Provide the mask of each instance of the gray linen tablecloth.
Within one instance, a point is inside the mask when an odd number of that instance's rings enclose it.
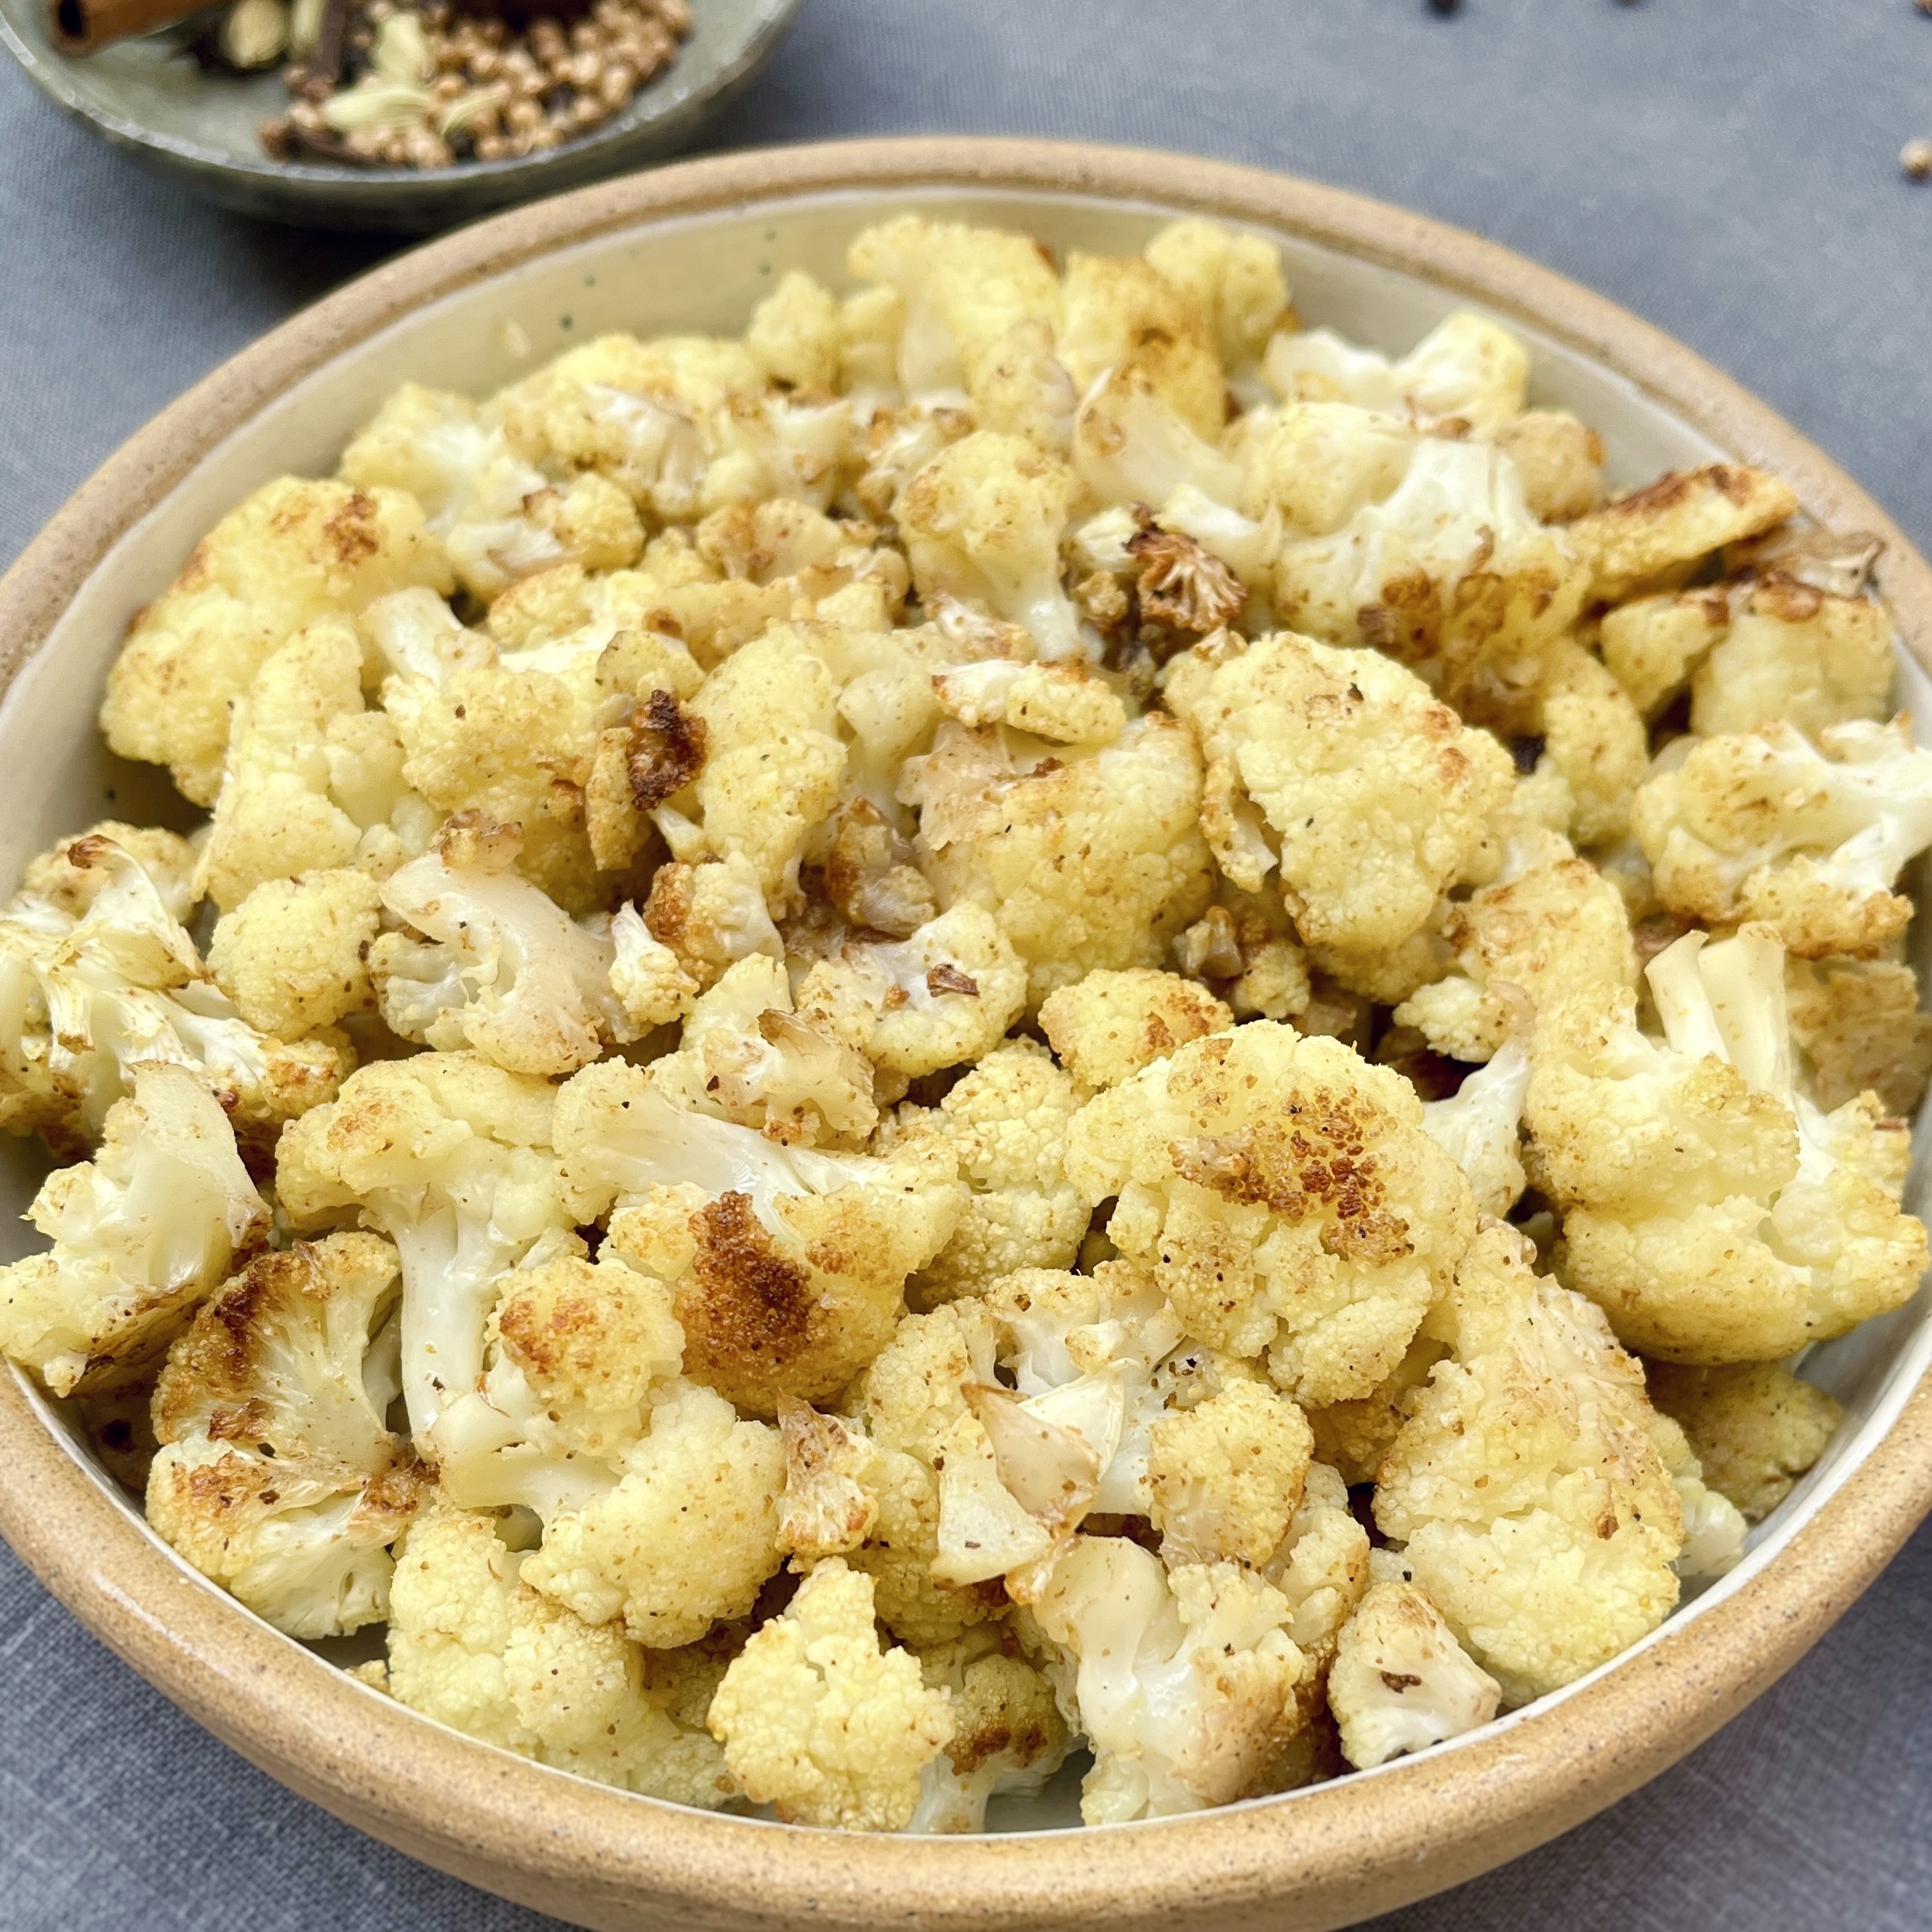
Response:
[[[808,0],[779,59],[713,136],[719,147],[912,130],[1037,133],[1169,147],[1301,172],[1468,225],[1584,280],[1688,342],[1787,415],[1871,488],[1922,546],[1932,543],[1923,477],[1932,401],[1932,190],[1902,181],[1895,158],[1906,136],[1932,129],[1932,24],[1903,0],[1473,0],[1447,20],[1406,0]],[[1569,1932],[1897,1932],[1932,1925],[1932,1532],[1927,1532],[1788,1680],[1678,1769],[1564,1840],[1463,1889],[1379,1922],[1385,1932],[1512,1932],[1559,1923]],[[416,1927],[527,1932],[550,1923],[420,1867],[315,1812],[226,1751],[109,1656],[0,1550],[0,1926],[42,1932],[167,1932],[239,1920],[256,1932],[397,1932]],[[377,244],[277,231],[203,209],[71,128],[8,66],[0,78],[0,554],[9,559],[88,472],[155,410],[266,327],[380,256]]]

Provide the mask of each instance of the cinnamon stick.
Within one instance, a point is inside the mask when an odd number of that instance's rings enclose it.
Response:
[[[173,24],[197,11],[207,0],[49,0],[50,37],[57,50],[70,56],[89,54],[116,41]]]

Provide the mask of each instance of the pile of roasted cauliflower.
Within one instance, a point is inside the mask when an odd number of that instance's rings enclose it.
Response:
[[[1526,400],[1527,352],[1492,320],[1457,313],[1396,361],[1299,323],[1271,245],[1195,220],[1116,260],[906,215],[852,242],[848,295],[787,273],[737,340],[601,338],[481,402],[410,384],[349,445],[333,480],[273,481],[233,509],[131,628],[101,714],[112,750],[163,767],[209,820],[194,836],[106,822],[35,861],[0,923],[0,1124],[64,1158],[31,1213],[51,1247],[0,1273],[0,1347],[76,1408],[172,1547],[284,1632],[313,1640],[388,1624],[366,1682],[474,1738],[638,1793],[846,1829],[969,1831],[1084,1746],[1090,1822],[1182,1813],[1383,1763],[1571,1682],[1650,1632],[1820,1456],[1838,1412],[1790,1360],[1912,1295],[1928,1243],[1900,1199],[1932,1037],[1902,952],[1901,869],[1932,842],[1932,759],[1890,713],[1894,641],[1866,541],[1802,526],[1780,480],[1722,463],[1607,497],[1597,434]]]

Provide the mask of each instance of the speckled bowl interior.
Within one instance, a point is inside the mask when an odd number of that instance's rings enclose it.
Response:
[[[270,1632],[160,1546],[60,1412],[10,1371],[0,1403],[0,1529],[107,1640],[238,1748],[339,1813],[448,1869],[587,1923],[1027,1925],[1159,1922],[1179,1895],[1218,1904],[1225,1923],[1339,1924],[1467,1876],[1587,1814],[1678,1757],[1774,1677],[1877,1572],[1932,1497],[1927,1403],[1915,1400],[1932,1340],[1926,1294],[1814,1355],[1805,1372],[1844,1402],[1847,1419],[1823,1460],[1753,1537],[1745,1562],[1594,1677],[1470,1736],[1373,1774],[1195,1819],[1082,1832],[1070,1785],[997,1817],[1004,1835],[981,1842],[852,1841],[749,1820],[710,1817],[578,1784],[448,1734],[342,1678],[328,1659]],[[1055,250],[1133,250],[1174,211],[1208,209],[1279,241],[1300,313],[1385,351],[1403,351],[1452,308],[1472,302],[1499,314],[1532,348],[1532,400],[1572,409],[1603,433],[1614,485],[1730,454],[1778,467],[1821,520],[1886,536],[1883,578],[1900,619],[1901,698],[1932,718],[1921,657],[1932,641],[1932,577],[1872,503],[1762,406],[1633,319],[1482,242],[1306,185],[1179,159],[1018,143],[875,143],[690,164],[510,216],[380,271],[242,358],[243,407],[216,377],[107,468],[0,588],[0,660],[22,659],[0,704],[0,750],[13,807],[0,824],[0,875],[101,815],[185,819],[158,774],[110,759],[93,728],[100,685],[132,612],[164,587],[199,534],[259,483],[282,472],[327,473],[352,430],[405,377],[483,393],[605,330],[735,331],[780,273],[800,266],[838,285],[847,239],[866,222],[906,208],[1032,230]],[[24,1210],[43,1169],[30,1147],[0,1147],[0,1190],[11,1213]],[[1924,1211],[1928,1172],[1923,1120],[1907,1205]],[[0,1244],[17,1253],[29,1239],[9,1217]]]

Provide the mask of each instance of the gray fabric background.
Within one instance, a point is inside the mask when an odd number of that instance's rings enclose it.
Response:
[[[1394,0],[808,0],[777,60],[713,135],[717,147],[910,131],[1034,132],[1164,146],[1299,171],[1475,227],[1606,292],[1698,348],[1791,418],[1872,489],[1921,544],[1932,543],[1923,477],[1931,408],[1932,188],[1902,182],[1895,156],[1906,135],[1932,129],[1932,23],[1902,0],[1472,0],[1449,20]],[[1379,1922],[1383,1932],[1517,1932],[1560,1921],[1570,1932],[1889,1932],[1932,1926],[1932,1532],[1928,1532],[1784,1684],[1675,1772],[1555,1845],[1446,1896]],[[548,1922],[416,1866],[308,1808],[208,1739],[99,1647],[0,1549],[0,1925],[23,1932],[170,1932],[239,1919],[256,1932],[400,1932],[405,1928],[533,1932]],[[271,324],[380,256],[379,244],[273,230],[198,206],[71,128],[8,66],[0,83],[0,559],[11,557],[82,478],[158,407]]]

